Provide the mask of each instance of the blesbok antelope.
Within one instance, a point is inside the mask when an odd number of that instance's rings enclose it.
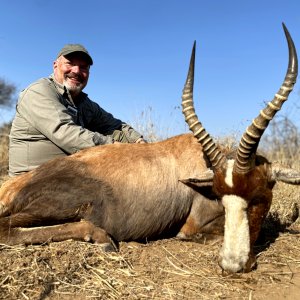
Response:
[[[192,52],[188,75],[183,92],[182,103],[185,119],[193,133],[173,137],[157,143],[141,144],[117,144],[93,147],[70,156],[53,160],[28,173],[7,181],[0,190],[2,216],[0,220],[0,242],[7,244],[29,244],[76,239],[101,243],[108,249],[113,249],[117,241],[152,239],[167,236],[176,235],[181,238],[189,238],[198,234],[208,234],[225,235],[220,255],[219,263],[223,270],[230,272],[249,271],[255,260],[252,250],[262,223],[270,207],[272,198],[272,188],[277,180],[296,185],[300,183],[300,172],[272,164],[256,153],[260,139],[269,122],[280,108],[292,90],[297,76],[297,56],[294,44],[285,26],[283,25],[289,49],[289,64],[285,79],[278,92],[273,99],[246,130],[235,153],[230,155],[221,149],[220,145],[215,144],[196,116],[193,103],[193,84],[194,78],[195,44]]]

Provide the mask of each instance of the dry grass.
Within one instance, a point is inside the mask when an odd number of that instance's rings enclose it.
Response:
[[[132,243],[121,243],[119,253],[105,253],[96,245],[72,241],[68,241],[46,245],[9,247],[4,245],[0,245],[0,299],[64,299],[68,300],[87,299],[272,299],[298,299],[300,295],[300,228],[298,220],[291,224],[295,217],[293,213],[293,207],[300,204],[299,198],[300,187],[279,184],[274,190],[274,203],[263,230],[262,236],[256,248],[258,259],[258,268],[251,273],[228,276],[223,276],[217,262],[221,242],[205,245],[192,242],[184,242],[173,239],[156,241],[146,244]]]
[[[156,241],[146,244],[132,243],[120,243],[120,253],[105,253],[96,245],[72,241],[68,241],[46,245],[10,247],[0,244],[0,299],[70,299],[74,300],[81,299],[275,299],[300,299],[300,226],[298,209],[300,205],[300,187],[287,185],[280,183],[275,187],[273,205],[263,228],[262,234],[256,247],[258,262],[257,269],[247,274],[238,274],[230,276],[223,276],[217,262],[221,241],[205,245],[192,242],[184,242],[174,239]],[[2,159],[7,159],[4,148]]]
[[[9,140],[10,124],[4,124],[0,129],[0,176],[3,176],[7,174],[8,170],[8,150]]]
[[[283,297],[278,299],[297,299],[300,294],[300,234],[298,233],[281,233],[277,240],[258,254],[258,269],[248,274],[241,274],[224,277],[216,263],[220,244],[206,245],[174,240],[163,240],[147,244],[125,243],[121,244],[120,252],[111,254],[103,253],[98,245],[69,241],[40,246],[20,247],[1,246],[0,287],[0,299],[7,299],[268,299],[270,295]]]

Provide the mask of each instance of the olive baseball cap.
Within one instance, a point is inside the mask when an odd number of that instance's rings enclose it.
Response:
[[[57,56],[57,58],[61,56],[66,56],[70,54],[75,52],[79,52],[83,53],[85,57],[86,57],[89,64],[89,65],[93,65],[93,61],[90,55],[85,47],[79,44],[66,44],[60,51]]]

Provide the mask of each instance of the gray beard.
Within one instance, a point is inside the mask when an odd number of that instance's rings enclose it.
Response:
[[[71,94],[76,96],[77,95],[83,90],[83,85],[81,84],[77,85],[73,85],[69,84],[70,83],[66,80],[64,80],[64,85],[68,90]]]

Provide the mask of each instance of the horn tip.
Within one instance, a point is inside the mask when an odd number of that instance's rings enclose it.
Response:
[[[288,30],[284,22],[282,22],[282,26],[284,30],[285,34],[289,36],[290,35]]]

